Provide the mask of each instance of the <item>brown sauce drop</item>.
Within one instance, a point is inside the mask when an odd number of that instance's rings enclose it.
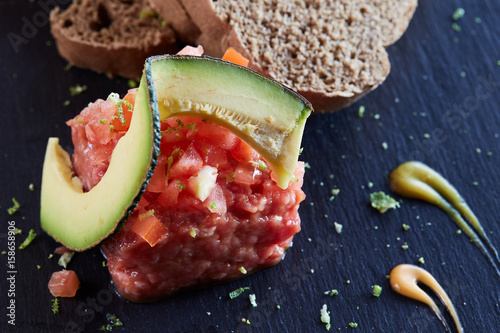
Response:
[[[470,239],[483,253],[500,276],[500,271],[498,267],[500,260],[499,254],[488,238],[478,219],[459,193],[442,175],[423,163],[415,161],[410,161],[402,164],[393,170],[389,176],[389,185],[394,192],[407,197],[423,200],[437,206],[443,210],[455,221],[462,231],[468,235]]]
[[[417,266],[406,264],[395,266],[390,274],[390,283],[393,289],[400,294],[424,303],[428,305],[433,310],[445,327],[448,332],[452,332],[440,310],[429,295],[416,284],[421,283],[432,289],[437,295],[441,301],[446,307],[450,313],[455,323],[458,332],[462,333],[463,329],[453,304],[444,290],[430,273],[423,269]]]

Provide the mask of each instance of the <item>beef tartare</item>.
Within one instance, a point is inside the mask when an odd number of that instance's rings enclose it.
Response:
[[[306,197],[301,189],[304,170],[303,163],[298,163],[292,180],[286,189],[279,188],[269,167],[256,151],[228,130],[209,120],[200,118],[179,117],[163,120],[161,124],[162,135],[158,162],[150,181],[138,205],[121,230],[103,243],[102,250],[107,259],[107,265],[117,290],[126,299],[136,302],[148,302],[158,300],[185,289],[238,279],[255,271],[275,265],[281,260],[294,235],[300,231],[299,204]],[[75,172],[82,182],[85,190],[89,190],[98,183],[106,171],[115,145],[128,129],[135,99],[135,90],[131,90],[122,100],[115,95],[91,104],[67,124],[71,127],[74,146],[72,161]]]

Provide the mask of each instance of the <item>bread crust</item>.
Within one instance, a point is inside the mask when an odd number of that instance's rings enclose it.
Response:
[[[233,12],[225,12],[225,19],[217,15],[213,0],[166,0],[179,2],[184,9],[186,14],[202,33],[194,41],[204,46],[206,54],[220,58],[230,45],[250,60],[250,67],[260,72],[286,84],[307,98],[313,105],[316,112],[326,112],[338,110],[347,107],[383,83],[390,71],[390,64],[388,55],[385,48],[398,40],[407,28],[417,6],[417,0],[402,0],[394,3],[389,0],[356,0],[355,4],[347,2],[361,13],[367,12],[374,17],[360,23],[361,27],[358,38],[367,45],[362,46],[368,48],[372,59],[366,60],[362,59],[362,71],[361,75],[358,63],[349,62],[342,64],[346,70],[340,73],[347,83],[337,85],[337,80],[325,89],[300,84],[286,75],[288,64],[276,65],[271,64],[275,58],[265,59],[260,54],[244,43],[243,38],[247,31],[238,28]],[[318,76],[319,67],[315,67],[303,76]],[[314,55],[304,54],[306,61],[314,61]],[[160,11],[161,15],[169,19],[169,13]],[[318,1],[307,0],[309,6]],[[218,0],[218,5],[230,2]],[[337,0],[329,2],[341,3],[343,0]],[[334,58],[341,63],[344,59]],[[288,36],[280,36],[283,40]],[[281,1],[268,1],[275,3]],[[361,21],[365,18],[361,16]],[[350,20],[350,16],[345,19]]]
[[[68,17],[74,19],[76,15],[82,15],[82,6],[89,6],[92,1],[91,0],[76,1],[64,12],[59,8],[55,8],[50,14],[51,32],[55,40],[59,54],[69,62],[79,67],[114,76],[119,76],[127,78],[140,79],[146,58],[152,55],[168,53],[176,53],[179,49],[176,43],[175,35],[172,29],[168,27],[161,27],[161,30],[149,32],[147,38],[139,35],[134,41],[124,37],[116,36],[114,40],[107,42],[94,40],[95,32],[91,35],[83,35],[74,31],[66,26]],[[80,18],[79,23],[88,25],[92,17]],[[141,43],[136,41],[142,38]]]

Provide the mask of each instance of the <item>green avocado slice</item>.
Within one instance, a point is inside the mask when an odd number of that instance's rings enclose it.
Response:
[[[70,249],[82,251],[95,246],[119,228],[135,208],[151,177],[157,162],[161,137],[160,119],[177,116],[195,116],[213,120],[226,127],[258,151],[269,164],[280,187],[286,188],[292,178],[297,163],[305,121],[312,111],[311,103],[285,86],[250,69],[211,57],[179,56],[166,55],[148,58],[136,98],[130,127],[114,149],[108,170],[97,185],[88,192],[83,191],[81,182],[73,174],[69,155],[60,147],[58,138],[49,138],[43,169],[41,197],[41,226],[47,233]]]
[[[296,167],[305,123],[312,110],[311,104],[301,96],[285,86],[248,68],[207,56],[176,56],[166,55],[149,58],[146,62],[146,73],[153,110],[158,105],[161,119],[174,116],[190,115],[214,120],[231,131],[251,146],[268,162],[276,178],[277,183],[282,189],[287,187]]]
[[[83,191],[81,182],[73,173],[68,153],[60,147],[58,138],[49,138],[47,146],[43,169],[41,192],[41,227],[56,240],[75,251],[83,251],[96,245],[113,233],[120,223],[125,221],[136,206],[152,174],[157,161],[161,136],[158,112],[150,109],[145,80],[143,79],[139,88],[129,130],[119,141],[113,152],[108,170],[97,185],[88,192]]]

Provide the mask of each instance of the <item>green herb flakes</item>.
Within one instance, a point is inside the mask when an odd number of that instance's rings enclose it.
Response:
[[[137,81],[133,80],[134,79],[129,79],[127,83],[128,87],[132,89],[133,88],[139,87],[138,86],[138,85]]]
[[[34,230],[35,229],[30,229],[29,233],[26,239],[20,244],[19,249],[24,249],[29,245],[30,245],[32,241],[36,238],[37,234]]]
[[[70,94],[71,96],[75,96],[79,95],[83,92],[87,90],[87,86],[85,85],[81,85],[77,84],[74,86],[70,86],[69,88]]]
[[[452,16],[453,20],[457,21],[457,20],[461,19],[464,15],[465,14],[465,10],[462,8],[457,8],[454,12]]]
[[[187,187],[183,185],[180,181],[181,180],[175,180],[175,181],[177,184],[179,189],[181,190],[185,190],[186,188]]]
[[[67,107],[68,106],[69,106],[71,102],[69,100],[65,100],[63,103],[63,106]]]
[[[461,27],[456,23],[452,23],[452,28],[454,31],[459,32],[461,31]]]
[[[52,310],[53,314],[55,314],[59,313],[59,299],[57,298],[55,298],[51,300],[52,304]]]
[[[147,10],[142,10],[139,15],[139,20],[141,20],[147,17],[150,17],[155,18],[159,17],[159,14],[156,12],[152,10],[149,10],[145,9]]]
[[[424,263],[425,265],[425,259],[422,257],[421,256],[418,260],[418,263],[423,265]]]
[[[119,119],[119,120],[123,126],[126,122],[123,113],[123,105],[127,106],[128,107],[128,111],[132,111],[133,107],[131,103],[125,100],[120,100],[120,96],[116,93],[112,93],[108,96],[107,100],[111,101],[116,107],[117,108],[116,115],[112,117]]]
[[[242,266],[240,268],[239,266],[239,271],[243,274],[247,274],[247,270]]]
[[[230,300],[236,298],[246,291],[250,289],[250,287],[241,287],[229,293]]]
[[[359,118],[363,118],[364,116],[365,110],[365,106],[363,105],[361,105],[358,110],[358,116]]]
[[[123,324],[123,322],[115,315],[110,313],[106,313],[106,318],[109,323],[110,324],[108,324],[101,326],[100,331],[105,332],[111,332],[113,328],[122,326]]]
[[[399,208],[400,206],[399,202],[394,199],[388,195],[381,191],[377,192],[375,192],[370,194],[370,196],[371,206],[376,209],[383,213],[392,208],[393,209]]]
[[[12,198],[13,206],[8,208],[7,211],[9,215],[13,215],[14,214],[18,211],[21,206],[17,200],[14,197]]]
[[[229,183],[234,181],[234,176],[235,172],[234,171],[226,175],[226,182]]]
[[[404,231],[408,231],[410,228],[411,227],[407,224],[402,224],[402,228]]]
[[[382,287],[379,285],[374,285],[373,288],[373,296],[376,297],[380,297],[382,291]]]
[[[324,292],[325,295],[331,296],[329,297],[336,296],[339,294],[338,291],[339,290],[333,289],[331,290],[327,291]]]
[[[358,326],[358,324],[354,322],[350,322],[349,325],[350,328],[357,328]]]

